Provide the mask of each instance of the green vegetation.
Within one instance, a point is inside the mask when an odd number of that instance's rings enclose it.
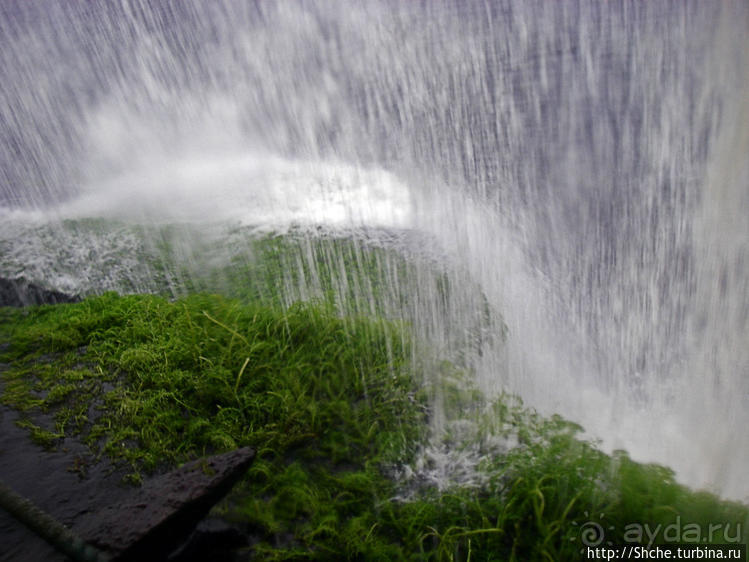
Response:
[[[410,234],[353,235],[296,230],[283,234],[256,235],[251,228],[222,225],[166,224],[139,225],[101,219],[67,220],[54,224],[30,225],[11,240],[0,240],[0,276],[15,277],[21,272],[26,279],[45,287],[51,278],[59,280],[55,288],[66,291],[66,284],[85,296],[106,292],[157,294],[173,300],[201,292],[218,293],[244,302],[284,309],[299,301],[318,301],[334,307],[342,316],[364,316],[403,321],[431,330],[414,343],[438,340],[448,347],[447,358],[468,368],[470,361],[503,338],[505,330],[500,312],[492,307],[479,286],[464,272],[446,268],[444,260],[430,258],[425,241],[409,239]],[[449,329],[456,317],[463,329]],[[438,319],[426,328],[424,318]],[[418,248],[415,257],[409,249]]]
[[[65,436],[79,436],[99,455],[130,468],[133,480],[201,455],[251,445],[259,454],[243,482],[217,510],[221,515],[244,526],[254,542],[241,556],[267,560],[579,560],[585,531],[595,522],[606,532],[603,544],[634,542],[638,524],[661,534],[654,542],[664,542],[663,530],[678,521],[683,543],[705,537],[711,525],[722,525],[710,542],[746,542],[749,514],[747,507],[682,487],[665,467],[636,464],[623,453],[607,456],[577,436],[580,428],[558,417],[542,418],[509,395],[490,400],[471,387],[465,372],[450,363],[417,361],[405,327],[389,321],[340,315],[325,301],[288,307],[244,302],[200,293],[175,301],[149,295],[123,297],[110,293],[75,304],[0,310],[0,345],[3,403],[22,411],[22,422],[38,442],[54,448]],[[476,479],[438,487],[421,477],[429,468],[429,448],[476,454]],[[423,368],[441,374],[433,384],[424,386]],[[432,408],[438,395],[442,420]],[[638,541],[647,544],[651,537],[644,533]]]
[[[5,374],[4,401],[27,413],[36,408],[54,413],[54,429],[36,429],[36,435],[52,440],[69,432],[85,432],[86,439],[111,457],[128,461],[134,469],[152,469],[162,462],[173,463],[198,454],[249,444],[261,450],[287,450],[312,439],[320,453],[338,463],[361,457],[376,439],[390,439],[394,432],[401,441],[420,424],[402,412],[410,410],[409,380],[403,366],[407,344],[399,330],[380,323],[341,319],[325,308],[301,304],[281,313],[265,307],[243,306],[223,298],[197,295],[172,303],[155,296],[119,297],[111,293],[67,307],[41,307],[28,312],[5,311],[12,321],[11,347],[4,356],[13,365]],[[380,427],[383,419],[395,422],[395,426]],[[347,434],[340,433],[345,422]]]

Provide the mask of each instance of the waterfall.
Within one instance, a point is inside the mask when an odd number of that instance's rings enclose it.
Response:
[[[142,242],[128,224],[150,233],[173,228],[169,244],[192,265],[232,255],[228,232],[292,233],[300,238],[299,265],[282,283],[290,300],[315,295],[315,272],[299,274],[319,237],[347,237],[359,245],[351,256],[329,250],[329,267],[340,270],[370,247],[388,248],[411,264],[403,276],[389,253],[377,258],[389,315],[409,320],[417,337],[470,369],[484,392],[510,391],[545,413],[556,412],[581,423],[606,449],[625,448],[635,459],[669,464],[683,481],[741,499],[748,498],[749,428],[749,220],[749,105],[749,10],[744,2],[639,3],[467,1],[283,2],[126,0],[87,2],[6,0],[0,14],[0,276],[23,276],[52,288],[93,293],[108,289],[146,290],[155,269],[138,261]],[[372,287],[341,287],[371,300]],[[91,218],[99,222],[87,231],[70,224]]]

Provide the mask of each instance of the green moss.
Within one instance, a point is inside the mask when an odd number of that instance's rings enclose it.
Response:
[[[580,560],[583,525],[601,521],[607,543],[631,543],[638,524],[662,529],[677,522],[707,530],[711,524],[730,525],[728,543],[738,532],[745,543],[749,523],[747,507],[682,487],[667,468],[635,463],[622,452],[609,457],[578,437],[581,428],[558,417],[543,418],[509,395],[490,400],[470,386],[467,374],[448,362],[430,364],[439,377],[426,388],[412,361],[412,347],[403,327],[380,319],[338,316],[330,302],[283,307],[245,303],[200,293],[172,302],[158,296],[120,296],[110,293],[78,303],[0,312],[0,352],[3,386],[2,402],[23,412],[22,424],[36,442],[52,448],[66,436],[77,435],[101,455],[130,467],[135,482],[146,472],[207,454],[250,445],[259,453],[247,476],[217,511],[228,519],[241,522],[253,537],[253,547],[240,555],[265,560],[313,559],[412,560]],[[417,478],[394,478],[398,468],[414,464],[428,446],[479,453],[476,483],[455,483],[441,490]],[[440,403],[445,432],[429,436],[432,403]],[[494,445],[503,440],[517,445],[504,452]],[[711,542],[727,542],[718,533]]]

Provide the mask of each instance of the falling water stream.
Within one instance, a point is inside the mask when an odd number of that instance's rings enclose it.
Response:
[[[64,291],[151,290],[130,225],[176,226],[185,261],[199,262],[203,251],[230,253],[227,232],[238,229],[253,236],[293,232],[305,244],[325,235],[391,248],[414,265],[407,280],[388,271],[396,266],[384,257],[381,265],[395,295],[389,314],[409,320],[417,337],[471,369],[484,392],[510,391],[543,413],[559,413],[578,422],[607,449],[624,448],[636,459],[671,465],[682,482],[749,500],[749,220],[749,6],[744,2],[569,2],[451,1],[297,2],[128,0],[83,2],[4,0],[0,5],[0,275],[25,278]],[[298,275],[285,281],[289,300],[314,296],[314,279]],[[62,226],[85,219],[99,219],[95,235]],[[331,266],[344,268],[346,262],[331,249]]]

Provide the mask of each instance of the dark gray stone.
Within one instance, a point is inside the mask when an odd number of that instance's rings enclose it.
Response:
[[[116,470],[107,462],[96,462],[87,446],[73,438],[68,438],[60,442],[56,450],[49,451],[32,442],[27,429],[19,427],[15,423],[19,418],[18,412],[0,404],[0,478],[11,488],[69,528],[83,513],[94,512],[106,506],[120,502],[133,492],[133,487],[120,484],[126,472],[122,470]],[[0,562],[63,562],[68,560],[4,510],[0,508]]]
[[[0,277],[0,306],[6,306],[19,307],[46,304],[55,304],[77,302],[81,299],[77,296],[72,296],[53,290],[46,289],[22,278],[10,279]]]
[[[229,453],[201,459],[186,464],[180,468],[151,480],[123,502],[86,515],[75,522],[72,531],[89,543],[111,556],[113,560],[137,560],[141,562],[163,560],[182,543],[209,511],[247,471],[254,457],[254,451],[247,447]]]

